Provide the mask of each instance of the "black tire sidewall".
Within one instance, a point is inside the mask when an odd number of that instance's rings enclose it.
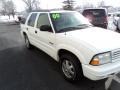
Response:
[[[24,36],[25,42],[25,44],[28,49],[31,49],[32,46],[31,45],[29,39],[27,35]],[[27,46],[26,41],[27,40],[28,40],[28,45],[30,46]]]
[[[77,58],[73,55],[71,54],[66,54],[68,53],[61,55],[60,58],[60,67],[62,74],[63,75],[65,79],[71,82],[77,81],[83,76],[82,69],[81,65]],[[73,65],[75,69],[75,76],[74,74],[73,78],[70,78],[66,77],[62,69],[62,64],[64,60],[66,60],[70,61]]]

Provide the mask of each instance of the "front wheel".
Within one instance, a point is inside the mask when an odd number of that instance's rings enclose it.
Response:
[[[67,80],[72,82],[75,81],[76,81],[82,78],[83,74],[82,72],[82,68],[80,62],[79,61],[74,55],[70,54],[64,54],[60,56],[60,64],[62,73],[65,79],[67,79]]]

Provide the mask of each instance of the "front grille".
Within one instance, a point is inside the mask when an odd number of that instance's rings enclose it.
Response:
[[[120,61],[120,50],[114,50],[116,51],[112,51],[112,60],[118,60],[119,59]]]

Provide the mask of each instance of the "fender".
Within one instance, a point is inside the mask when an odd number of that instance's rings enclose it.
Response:
[[[87,64],[88,63],[85,59],[81,52],[77,49],[71,46],[65,45],[66,44],[61,44],[57,46],[56,45],[57,53],[56,57],[57,56],[56,58],[58,59],[56,60],[59,61],[59,57],[58,54],[61,49],[62,49],[66,50],[72,53],[79,59],[80,63]]]
[[[28,32],[26,29],[26,25],[25,24],[21,24],[20,27],[21,27],[21,31],[20,31],[23,38],[24,36],[23,32],[24,33],[26,33],[29,37]]]

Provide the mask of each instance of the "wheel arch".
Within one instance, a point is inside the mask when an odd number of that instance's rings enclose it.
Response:
[[[60,62],[60,56],[64,53],[68,53],[73,55],[77,58],[80,63],[84,63],[82,61],[82,57],[81,57],[76,53],[66,49],[59,49],[57,55],[58,53],[58,58],[59,60],[58,61]]]
[[[24,31],[21,31],[21,35],[24,39],[25,34],[26,35],[28,34]]]
[[[23,31],[22,33],[24,37],[25,35],[26,37],[27,33]]]

